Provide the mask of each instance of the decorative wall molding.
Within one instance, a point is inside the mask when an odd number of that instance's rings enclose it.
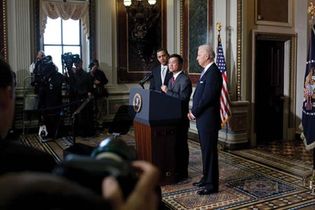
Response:
[[[242,100],[241,91],[241,85],[242,79],[241,81],[242,62],[242,40],[243,22],[243,11],[242,0],[237,0],[237,58],[236,85],[236,98],[238,101]]]
[[[123,6],[123,1],[116,1],[117,21],[118,26],[117,31],[117,52],[118,68],[117,72],[118,76],[118,83],[130,83],[139,81],[146,74],[156,65],[156,51],[162,47],[166,47],[167,42],[166,37],[167,32],[166,29],[166,0],[157,0],[156,5],[150,5],[145,1],[139,1],[133,0],[131,6],[127,7]]]
[[[183,41],[181,46],[183,47],[181,51],[184,59],[184,69],[186,69],[193,83],[196,83],[198,80],[202,69],[198,64],[196,60],[198,46],[205,43],[214,41],[213,40],[214,29],[213,24],[213,0],[182,0],[181,14],[182,22],[182,31],[183,29],[182,37]]]
[[[293,23],[293,0],[255,0],[255,23],[258,25],[268,25],[279,26],[292,27]]]
[[[8,59],[8,41],[7,24],[7,0],[2,0],[1,5],[1,14],[2,18],[0,24],[0,38],[1,36],[0,45],[0,57],[5,60],[7,61]]]

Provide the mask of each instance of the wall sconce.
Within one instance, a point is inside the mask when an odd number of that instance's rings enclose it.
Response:
[[[123,2],[124,6],[128,7],[131,6],[132,2],[132,0],[123,0]],[[147,0],[150,5],[155,5],[156,4],[156,0]],[[136,1],[140,2],[143,0],[137,0]]]

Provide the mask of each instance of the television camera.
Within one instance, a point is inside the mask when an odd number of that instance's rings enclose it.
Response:
[[[72,54],[71,52],[67,52],[67,53],[62,54],[61,59],[62,57],[62,61],[63,67],[65,67],[66,68],[68,72],[72,69],[73,64],[78,63],[80,62],[80,58],[79,54]]]
[[[81,59],[80,58],[79,54],[73,54],[70,52],[68,52],[61,55],[62,64],[63,68],[63,72],[65,76],[65,81],[62,86],[63,92],[62,90],[62,95],[64,96],[68,95],[68,96],[74,92],[75,92],[75,89],[70,85],[74,83],[74,77],[73,64],[79,63]]]

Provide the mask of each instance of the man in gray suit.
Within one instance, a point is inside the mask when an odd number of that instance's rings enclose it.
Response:
[[[192,91],[192,84],[189,78],[182,69],[183,65],[183,59],[179,54],[174,54],[169,57],[168,65],[169,69],[173,73],[173,77],[169,80],[168,85],[162,85],[161,90],[168,95],[175,97],[181,100],[182,108],[182,119],[177,129],[176,144],[175,143],[176,152],[175,150],[176,170],[175,168],[176,173],[176,177],[177,181],[181,181],[188,178],[188,173],[189,153],[187,139],[188,138],[189,120],[187,116],[187,112],[189,109],[189,104],[190,98]]]

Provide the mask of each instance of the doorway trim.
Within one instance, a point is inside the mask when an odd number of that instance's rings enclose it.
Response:
[[[256,83],[255,79],[256,73],[256,41],[258,36],[263,36],[271,40],[284,41],[285,45],[284,66],[284,94],[283,113],[283,139],[289,140],[293,140],[295,137],[296,129],[295,125],[296,119],[296,83],[297,85],[296,76],[296,67],[297,33],[287,33],[275,32],[256,30],[252,30],[252,60],[251,65],[252,69],[251,76],[251,110],[253,110],[251,114],[251,145],[256,147],[257,141],[256,143],[255,120],[255,97]]]

